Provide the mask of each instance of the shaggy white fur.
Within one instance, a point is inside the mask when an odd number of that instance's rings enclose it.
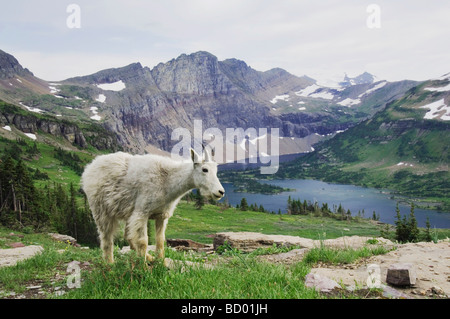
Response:
[[[149,218],[155,220],[157,254],[158,258],[164,258],[164,252],[165,230],[169,219],[182,196],[197,187],[202,195],[217,200],[224,196],[224,190],[217,176],[217,164],[210,160],[211,156],[205,148],[204,160],[191,148],[191,161],[187,162],[175,161],[170,158],[154,155],[132,155],[121,152],[98,156],[85,168],[81,181],[82,187],[87,196],[88,202],[98,229],[104,258],[109,262],[113,262],[113,239],[118,227],[119,220],[126,220],[125,237],[129,242],[132,249],[136,250],[139,255],[145,256],[148,261],[152,261],[153,257],[146,252],[148,244],[147,229],[147,222]]]

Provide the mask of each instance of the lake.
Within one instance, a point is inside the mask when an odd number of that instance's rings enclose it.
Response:
[[[249,205],[256,203],[259,205],[263,205],[266,210],[277,212],[280,208],[283,213],[286,213],[287,203],[289,195],[293,199],[299,199],[313,202],[317,201],[320,208],[323,203],[327,203],[331,210],[334,205],[342,204],[345,210],[350,209],[352,216],[356,216],[358,212],[364,209],[365,213],[364,218],[371,218],[374,210],[380,217],[380,221],[385,223],[394,224],[396,219],[396,200],[391,199],[389,194],[383,193],[379,190],[350,185],[333,184],[314,180],[272,180],[270,181],[260,181],[286,188],[295,189],[295,191],[285,192],[275,195],[254,194],[250,193],[234,192],[234,188],[232,184],[228,183],[223,183],[229,203],[234,206],[240,203],[241,199],[245,197]],[[420,209],[416,207],[415,214],[419,227],[425,227],[427,216],[430,220],[431,228],[450,228],[450,213],[424,209]],[[410,205],[399,204],[401,215],[410,214]]]

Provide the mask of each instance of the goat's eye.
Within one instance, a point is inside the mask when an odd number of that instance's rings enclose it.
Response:
[[[208,170],[207,168],[203,168],[202,170],[205,174],[206,172],[207,174]]]

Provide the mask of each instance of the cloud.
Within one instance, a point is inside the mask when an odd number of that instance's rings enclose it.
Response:
[[[308,1],[276,0],[166,0],[162,1],[134,0],[123,1],[103,0],[94,1],[74,0],[81,7],[81,29],[69,30],[65,23],[67,2],[44,0],[31,2],[18,0],[6,3],[0,15],[0,33],[4,50],[23,57],[23,64],[38,75],[54,80],[138,61],[150,67],[176,57],[182,53],[189,53],[201,50],[209,51],[220,59],[235,57],[243,60],[258,70],[266,70],[275,67],[281,67],[297,75],[331,77],[346,72],[353,74],[368,71],[388,80],[397,80],[406,78],[420,80],[438,76],[450,70],[450,62],[445,55],[450,49],[450,20],[447,15],[450,9],[449,1],[438,0],[426,3],[418,0],[406,3],[383,0],[378,0],[381,10],[381,29],[369,29],[366,25],[367,14],[366,9],[371,1],[336,0]]]

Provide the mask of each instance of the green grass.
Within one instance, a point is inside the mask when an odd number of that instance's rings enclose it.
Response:
[[[212,235],[218,232],[239,231],[243,231],[260,232],[266,234],[279,234],[305,237],[314,239],[335,238],[346,235],[380,236],[380,232],[379,227],[367,220],[363,220],[350,222],[323,217],[314,217],[299,215],[282,215],[248,211],[242,211],[233,207],[226,209],[212,205],[206,205],[200,210],[193,209],[192,203],[181,202],[177,207],[172,218],[169,221],[166,236],[168,238],[187,238],[205,243],[212,243]]]
[[[103,262],[99,247],[86,250],[55,241],[45,234],[30,234],[18,232],[23,238],[9,235],[11,230],[0,226],[0,248],[7,248],[9,242],[20,241],[27,245],[38,244],[44,247],[43,253],[11,267],[0,268],[0,289],[5,297],[10,291],[32,298],[42,297],[57,298],[53,293],[56,287],[62,287],[67,292],[60,298],[168,298],[172,299],[197,298],[228,298],[232,299],[247,298],[296,298],[326,298],[326,296],[304,286],[304,277],[319,259],[314,256],[319,253],[313,249],[310,257],[306,256],[305,261],[291,265],[275,264],[261,261],[258,256],[286,251],[286,248],[271,247],[246,254],[233,250],[225,250],[224,255],[198,253],[192,254],[166,249],[166,257],[180,261],[192,261],[214,265],[213,269],[181,267],[169,270],[158,261],[149,268],[134,252],[122,255],[115,249],[115,262],[112,266]],[[334,238],[342,235],[344,227],[349,229],[344,235],[361,234],[379,236],[378,227],[368,222],[342,222],[331,219],[316,218],[304,216],[283,216],[254,212],[243,212],[233,208],[225,209],[207,204],[202,210],[196,210],[191,203],[181,202],[168,225],[167,238],[187,238],[207,243],[212,243],[211,234],[223,231],[255,231],[271,234],[284,234],[315,238]],[[68,264],[75,260],[86,266],[81,267],[82,288],[66,289],[68,276],[67,269]],[[28,291],[26,287],[31,285],[40,285],[47,295],[27,295]],[[354,255],[352,260],[371,255],[348,251],[346,255]],[[331,256],[340,252],[325,251],[322,255]],[[339,259],[328,257],[328,261]]]

